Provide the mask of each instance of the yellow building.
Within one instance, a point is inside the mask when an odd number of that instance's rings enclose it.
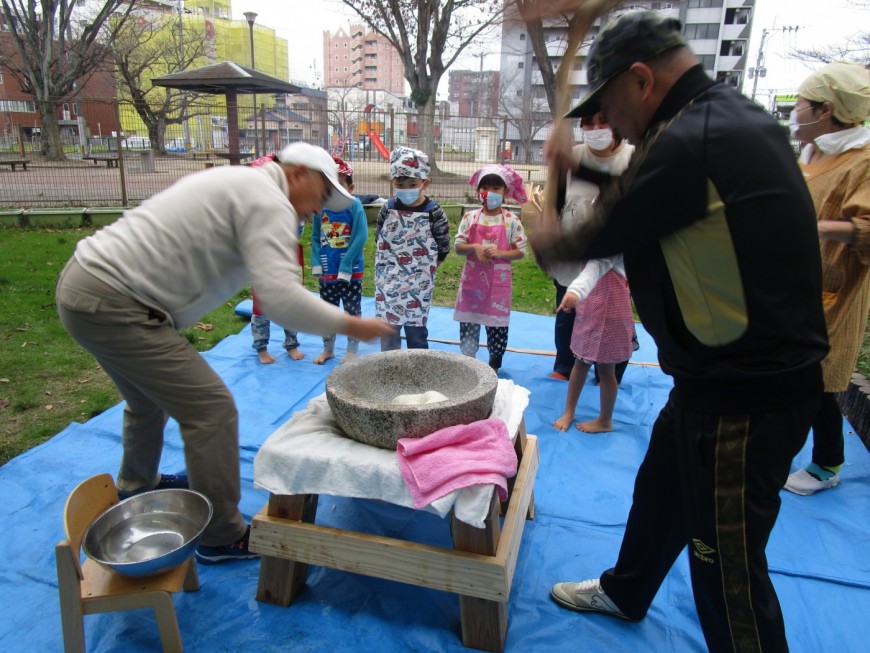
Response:
[[[254,69],[283,81],[289,81],[288,41],[277,36],[273,28],[256,22],[251,27],[246,18],[232,20],[232,2],[228,0],[147,0],[140,4],[140,10],[175,15],[178,19],[169,23],[183,34],[205,34],[205,55],[193,64],[197,67],[224,61],[231,61],[246,67],[252,67],[252,44]],[[226,105],[223,95],[205,97],[197,101],[197,118],[189,118],[184,125],[167,125],[166,142],[172,149],[183,144],[185,148],[208,149],[220,149],[225,146],[221,133],[225,128]],[[147,130],[136,111],[122,111],[121,119],[124,132],[129,135],[147,134]],[[254,114],[254,96],[240,95],[238,99],[240,122],[243,126],[253,122],[244,118]],[[272,107],[276,102],[271,95],[256,96],[258,106]],[[155,71],[154,78],[170,72],[168,67],[162,71]],[[253,135],[245,135],[244,141],[253,146]],[[203,120],[203,111],[212,114],[210,119]]]

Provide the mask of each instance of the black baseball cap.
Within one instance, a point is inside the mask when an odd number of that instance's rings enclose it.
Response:
[[[632,11],[623,14],[605,25],[591,46],[586,60],[587,78],[590,89],[582,101],[564,116],[568,118],[591,116],[600,111],[599,94],[609,82],[628,69],[636,62],[648,60],[668,50],[688,44],[681,32],[680,20],[652,11]]]

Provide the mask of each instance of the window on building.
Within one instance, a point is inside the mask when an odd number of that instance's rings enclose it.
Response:
[[[693,23],[684,26],[684,33],[687,39],[718,39],[719,33],[719,23]]]
[[[523,41],[526,39],[526,35],[525,33],[521,33],[519,36],[519,38],[522,42]]]
[[[0,73],[0,85],[3,85],[4,83],[3,73],[1,71]]]
[[[16,112],[35,113],[35,103],[31,101],[15,100],[6,100],[0,99],[0,112]]]
[[[722,7],[723,5],[723,0],[688,0],[688,8],[699,8]]]
[[[715,65],[716,55],[700,55],[699,58],[703,66],[704,70],[709,71],[714,71]]]
[[[517,97],[521,97],[523,93],[522,89],[517,89],[516,94]]]
[[[80,107],[81,106],[77,103],[73,103],[72,108],[73,106],[73,115],[77,116],[81,116],[82,115]]]
[[[518,69],[523,69],[524,67],[524,62],[519,62],[518,65]]]

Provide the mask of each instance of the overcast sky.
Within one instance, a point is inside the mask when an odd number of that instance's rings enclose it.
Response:
[[[860,10],[847,0],[757,0],[752,35],[749,48],[748,67],[756,65],[763,29],[772,30],[765,45],[765,65],[768,75],[758,80],[756,92],[758,100],[765,101],[769,92],[794,90],[811,69],[807,64],[788,59],[787,55],[794,48],[807,49],[845,42],[847,38],[870,24],[870,10]],[[324,30],[334,31],[349,24],[355,15],[339,0],[233,0],[234,18],[243,19],[243,13],[250,10],[258,13],[257,22],[274,28],[279,36],[288,40],[290,56],[290,75],[292,79],[310,84],[319,83],[315,73],[322,72],[322,35]],[[492,53],[484,59],[484,69],[497,69],[499,64],[498,41],[489,48]],[[460,67],[478,67],[478,59],[466,59]],[[747,95],[752,87],[752,80],[746,80]],[[782,27],[798,27],[798,30],[782,31]]]

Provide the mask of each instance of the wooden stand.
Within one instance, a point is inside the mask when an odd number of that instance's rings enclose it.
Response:
[[[526,518],[534,517],[533,487],[538,465],[537,437],[525,434],[525,425],[522,421],[513,442],[519,458],[518,473],[509,483],[510,495],[503,507],[504,523],[500,523],[498,493],[494,490],[485,527],[479,530],[450,516],[454,550],[314,524],[319,495],[271,495],[268,504],[252,520],[250,548],[262,556],[256,600],[287,607],[304,587],[308,563],[459,594],[463,645],[495,653],[503,651],[507,628],[506,610]]]

